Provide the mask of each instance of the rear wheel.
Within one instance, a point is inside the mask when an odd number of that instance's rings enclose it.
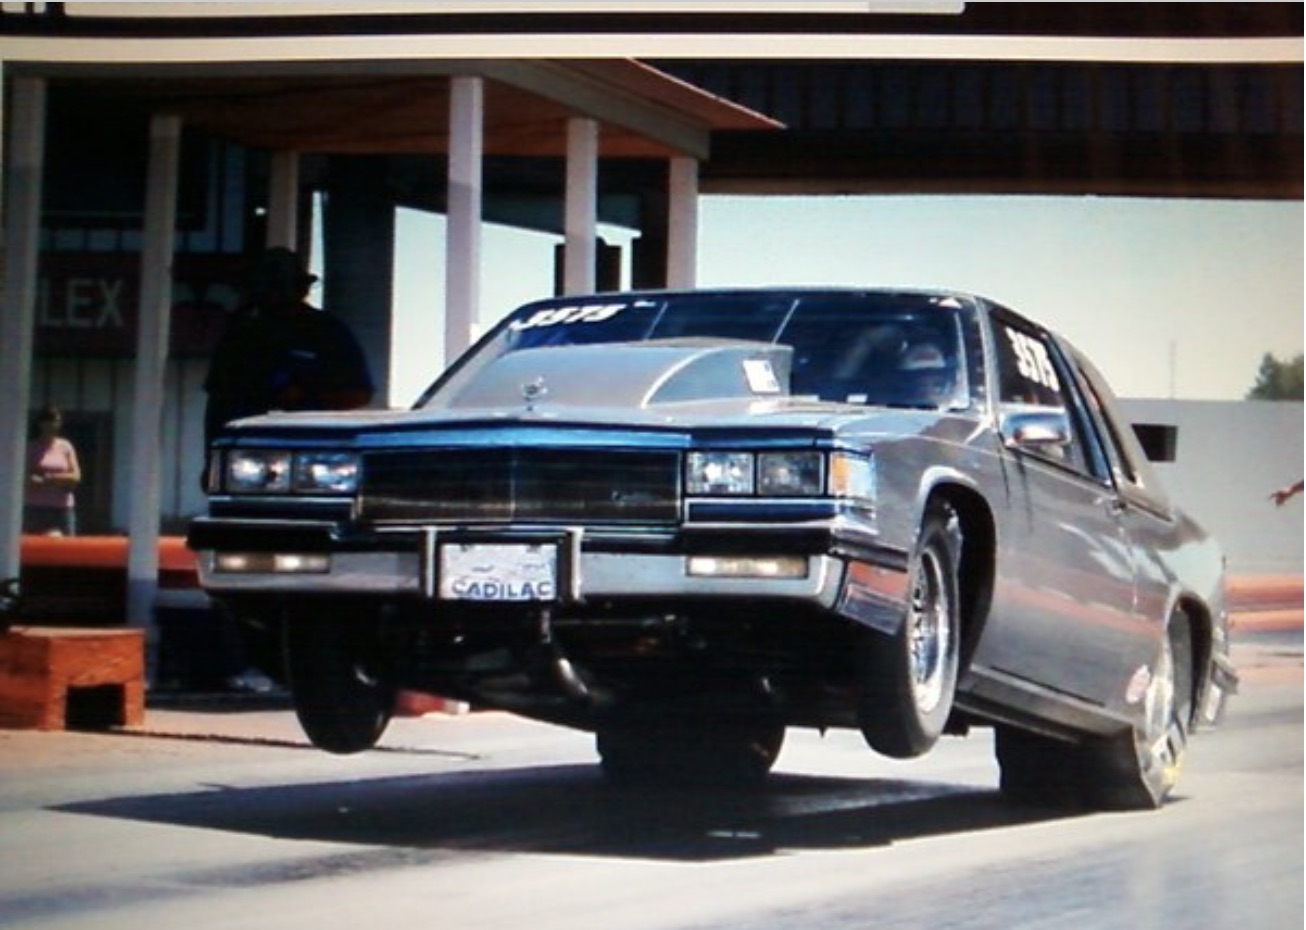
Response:
[[[295,712],[302,728],[314,746],[333,754],[353,754],[375,746],[392,716],[396,693],[394,686],[386,680],[378,632],[367,620],[329,616],[292,618],[286,626],[287,656]]]
[[[782,748],[785,730],[779,722],[763,719],[708,718],[696,720],[667,720],[614,723],[598,728],[596,742],[604,774],[614,781],[625,783],[715,784],[739,784],[760,783],[770,771]]]
[[[1113,738],[1090,745],[1091,777],[1088,788],[1089,800],[1094,807],[1106,809],[1139,810],[1160,807],[1173,791],[1182,770],[1193,714],[1193,652],[1191,628],[1185,615],[1178,614],[1172,619],[1148,678],[1139,720],[1131,729]]]
[[[959,521],[953,508],[938,500],[928,508],[910,564],[909,602],[900,628],[892,635],[873,630],[866,631],[859,713],[860,728],[868,744],[879,753],[896,758],[912,758],[926,753],[940,737],[952,708],[958,672],[960,635],[957,573],[961,541]]]
[[[1063,742],[1006,726],[997,727],[995,747],[1001,771],[1001,792],[1012,801],[1049,806],[1120,810],[1142,810],[1160,807],[1175,787],[1182,767],[1193,713],[1192,643],[1190,626],[1182,614],[1175,615],[1158,649],[1158,656],[1149,670],[1136,725],[1115,736],[1078,743]]]
[[[1056,808],[1076,808],[1085,805],[1084,769],[1081,746],[1000,724],[995,729],[995,752],[1000,768],[1000,791],[1007,800],[1020,804]]]

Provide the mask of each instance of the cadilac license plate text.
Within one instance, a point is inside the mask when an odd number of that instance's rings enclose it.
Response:
[[[498,602],[551,601],[557,597],[557,546],[552,544],[508,543],[499,544],[479,543],[450,543],[440,546],[439,579],[439,595],[441,599]]]

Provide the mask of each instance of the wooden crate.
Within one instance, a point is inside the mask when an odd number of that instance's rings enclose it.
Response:
[[[144,634],[138,629],[108,629],[33,627],[15,627],[0,637],[0,727],[15,729],[102,729],[111,726],[141,725],[144,719]]]

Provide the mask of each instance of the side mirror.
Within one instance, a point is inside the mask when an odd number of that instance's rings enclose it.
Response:
[[[1001,420],[1001,430],[1008,447],[1033,452],[1049,453],[1064,449],[1071,443],[1071,430],[1068,416],[1062,411],[1044,408],[1015,410],[1003,413]]]

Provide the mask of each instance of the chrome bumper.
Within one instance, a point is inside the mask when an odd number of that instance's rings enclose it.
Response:
[[[844,561],[830,556],[808,556],[805,578],[775,579],[752,577],[701,577],[688,574],[688,556],[633,553],[585,553],[579,555],[579,564],[572,569],[572,600],[626,597],[695,596],[767,597],[808,600],[832,609],[842,587]],[[235,572],[218,570],[216,551],[200,551],[197,560],[201,585],[214,595],[265,594],[352,594],[436,599],[429,580],[428,559],[420,552],[342,552],[329,554],[327,571]]]
[[[684,536],[586,532],[579,528],[514,527],[479,530],[426,527],[380,528],[358,539],[341,536],[337,524],[202,519],[193,526],[189,545],[196,551],[200,585],[217,597],[358,596],[440,602],[436,570],[441,545],[466,542],[545,541],[558,546],[557,600],[564,604],[603,600],[644,599],[742,598],[804,602],[887,632],[897,630],[907,595],[907,557],[869,544],[852,528],[846,535],[838,525],[798,528],[730,527],[723,532]],[[806,569],[775,577],[762,570],[777,560]],[[702,561],[731,563],[726,574],[707,574]]]

